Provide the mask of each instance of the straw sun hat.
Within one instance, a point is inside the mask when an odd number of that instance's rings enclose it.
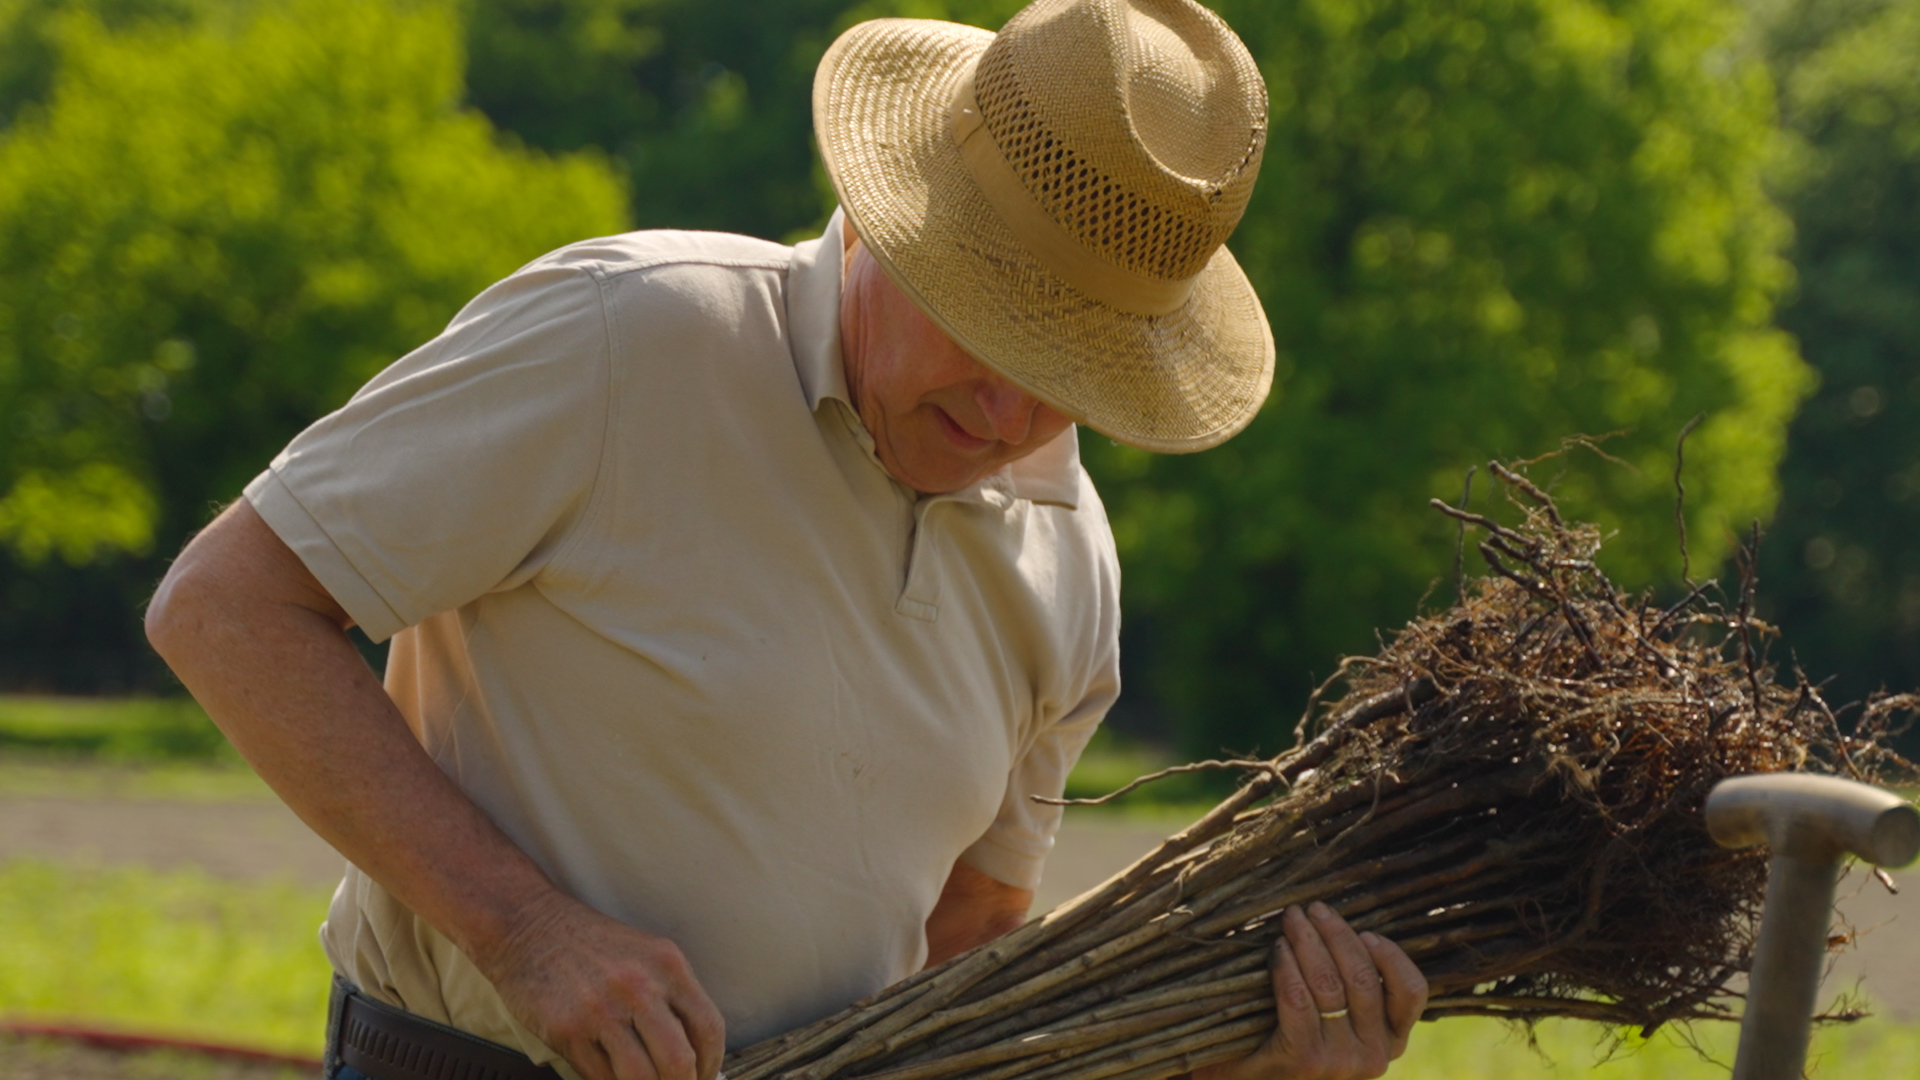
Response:
[[[884,19],[858,24],[836,40],[819,65],[813,92],[815,127],[827,171],[854,229],[891,278],[956,342],[1007,378],[1072,418],[1123,443],[1167,453],[1217,446],[1249,423],[1271,386],[1275,348],[1261,304],[1223,243],[1244,212],[1266,136],[1266,93],[1257,69],[1241,42],[1219,18],[1189,0],[1037,0],[997,33],[932,20]]]

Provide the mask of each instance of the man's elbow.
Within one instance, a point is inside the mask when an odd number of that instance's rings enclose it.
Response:
[[[206,576],[184,551],[167,571],[146,608],[143,623],[144,631],[151,648],[171,665],[176,665],[185,654],[194,635],[193,629],[200,621],[193,612],[204,604],[207,587]]]
[[[297,556],[244,499],[234,503],[187,544],[158,585],[145,613],[144,628],[151,646],[178,673],[211,650],[217,654],[250,647],[262,639],[305,627],[317,619],[342,632],[352,622]]]
[[[242,501],[229,508],[191,539],[169,566],[147,606],[144,617],[144,631],[152,648],[178,672],[183,661],[190,659],[195,645],[221,622],[221,609],[232,606],[234,588],[246,588],[246,521],[251,509]]]

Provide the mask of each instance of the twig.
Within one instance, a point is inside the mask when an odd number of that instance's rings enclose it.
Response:
[[[1131,792],[1146,784],[1172,776],[1202,771],[1232,768],[1254,771],[1263,771],[1275,776],[1279,775],[1271,761],[1253,759],[1230,759],[1226,760],[1209,760],[1173,766],[1142,776],[1103,796],[1087,798],[1057,798],[1030,794],[1029,799],[1035,803],[1057,806],[1085,806],[1102,805]]]
[[[1535,502],[1548,517],[1556,528],[1564,528],[1564,523],[1552,498],[1526,478],[1497,462],[1489,462],[1489,469],[1503,481],[1524,493]]]
[[[1462,509],[1456,508],[1440,499],[1429,499],[1429,506],[1447,516],[1482,528],[1489,533],[1510,541],[1524,545],[1530,542],[1527,537],[1516,531],[1503,526],[1484,515]]]
[[[1457,537],[1454,570],[1456,605],[1465,601],[1464,558],[1464,552],[1466,533],[1466,521],[1462,519],[1457,521]],[[1477,466],[1469,466],[1464,479],[1462,499],[1458,509],[1465,511],[1470,507],[1473,481],[1477,471]]]
[[[1609,463],[1624,467],[1638,474],[1638,469],[1629,462],[1608,453],[1601,448],[1600,443],[1628,434],[1624,428],[1596,436],[1580,434],[1564,436],[1556,449],[1531,458],[1517,460],[1509,463],[1509,467],[1515,469],[1527,468],[1544,461],[1561,456],[1574,447],[1587,449]]]
[[[1745,546],[1740,568],[1741,586],[1737,620],[1742,659],[1751,693],[1752,707],[1756,724],[1763,722],[1764,697],[1761,686],[1758,656],[1752,642],[1751,632],[1753,600],[1758,583],[1758,558],[1761,535],[1760,525],[1757,520],[1752,523],[1750,544]]]
[[[1217,1013],[1220,1004],[1209,1000],[1200,999],[1181,1002],[1164,1008],[1129,1012],[1121,1016],[1033,1032],[964,1053],[953,1054],[920,1064],[885,1070],[871,1075],[874,1080],[932,1080],[987,1065],[1043,1055],[1051,1057],[1063,1051],[1157,1031],[1174,1024]]]
[[[1692,610],[1695,605],[1708,592],[1719,587],[1717,582],[1709,580],[1698,585],[1691,589],[1688,594],[1665,611],[1647,636],[1658,638],[1663,634],[1671,621],[1680,614]]]
[[[1324,695],[1332,686],[1345,677],[1351,667],[1361,666],[1371,663],[1371,658],[1359,657],[1345,657],[1337,665],[1335,671],[1311,691],[1294,730],[1294,744],[1300,745],[1306,742],[1306,732],[1316,709]]]
[[[1552,590],[1540,581],[1510,568],[1500,561],[1499,554],[1494,545],[1496,538],[1489,538],[1478,546],[1484,560],[1492,571],[1514,582],[1533,595],[1549,600],[1556,599]]]
[[[1690,576],[1690,561],[1684,512],[1685,489],[1682,477],[1684,458],[1684,444],[1689,434],[1704,420],[1705,414],[1699,413],[1689,420],[1680,432],[1676,442],[1674,474],[1674,484],[1676,492],[1674,513],[1682,562],[1682,582],[1691,588],[1692,583]]]

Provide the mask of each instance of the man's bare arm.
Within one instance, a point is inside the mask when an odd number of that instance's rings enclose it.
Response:
[[[721,1019],[676,946],[600,915],[565,894],[432,762],[345,633],[350,618],[244,499],[228,509],[186,548],[167,574],[146,614],[147,633],[154,646],[249,763],[311,828],[469,955],[521,1021],[591,1080],[711,1080],[725,1047]]]
[[[1015,929],[1025,922],[1035,895],[1033,891],[1005,884],[963,862],[956,862],[926,925],[929,953],[926,965],[930,967]]]

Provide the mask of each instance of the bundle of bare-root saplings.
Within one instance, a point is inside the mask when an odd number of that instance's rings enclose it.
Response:
[[[1751,617],[1751,582],[1726,597],[1704,587],[1669,607],[1620,593],[1595,566],[1598,530],[1564,522],[1548,497],[1518,474],[1495,467],[1526,520],[1513,528],[1436,503],[1480,531],[1489,573],[1452,610],[1408,624],[1379,655],[1345,663],[1339,698],[1310,704],[1311,740],[1263,764],[1238,793],[1115,878],[1038,920],[820,1022],[737,1052],[724,1065],[729,1080],[1108,1080],[1152,1080],[1251,1052],[1275,1023],[1267,958],[1286,906],[1325,900],[1354,926],[1396,940],[1421,967],[1433,990],[1427,1016],[1573,1017],[1650,1028],[1672,1020],[1730,1016],[1730,978],[1745,968],[1764,890],[1766,852],[1721,850],[1707,837],[1701,810],[1708,790],[1726,775],[1812,769],[1875,782],[1911,768],[1888,748],[1889,728],[1917,703],[1904,695],[1870,701],[1848,734],[1806,679],[1782,686],[1762,656],[1769,630]]]

